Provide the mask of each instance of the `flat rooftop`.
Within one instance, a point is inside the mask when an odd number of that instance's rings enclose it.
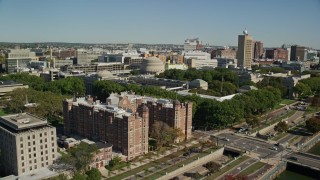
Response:
[[[20,86],[24,84],[13,81],[0,81],[0,87],[5,86]]]
[[[40,126],[48,125],[47,120],[41,118],[27,113],[21,113],[19,114],[14,114],[2,116],[0,118],[0,127],[3,124],[17,131],[20,130],[28,129]]]

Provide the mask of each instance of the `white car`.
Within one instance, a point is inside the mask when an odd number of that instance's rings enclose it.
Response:
[[[276,146],[275,148],[274,146],[269,149],[271,149],[277,151],[278,150]]]

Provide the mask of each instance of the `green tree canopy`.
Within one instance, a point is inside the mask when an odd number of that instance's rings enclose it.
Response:
[[[306,121],[306,127],[310,132],[315,133],[320,131],[320,119],[316,117],[313,117]]]
[[[90,170],[86,172],[87,178],[89,180],[100,180],[102,176],[99,170],[95,168],[94,168],[90,169]]]
[[[61,159],[62,161],[63,162],[69,165],[73,168],[74,172],[78,171],[81,173],[82,173],[87,171],[88,167],[93,161],[94,153],[98,152],[97,151],[97,146],[95,145],[88,145],[87,143],[81,142],[80,144],[75,147],[71,148],[67,151],[67,154],[62,155]]]

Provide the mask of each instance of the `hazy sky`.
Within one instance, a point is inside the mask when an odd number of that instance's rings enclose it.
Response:
[[[266,46],[280,46],[284,43],[304,45],[320,49],[320,0],[0,0],[0,42],[73,42],[96,43],[167,43],[182,44],[186,38],[199,37],[203,42],[212,45],[237,45],[237,36],[246,28],[255,40],[263,41]]]

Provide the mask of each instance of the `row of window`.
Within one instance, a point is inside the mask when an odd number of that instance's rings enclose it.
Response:
[[[39,136],[41,137],[44,136],[42,135],[47,136],[48,133],[46,132],[42,133],[40,133]],[[36,138],[34,133],[32,136],[32,139],[35,139]],[[29,136],[28,134],[27,139],[30,140],[31,138],[30,134]],[[51,135],[54,135],[54,131],[51,131]],[[20,137],[20,141],[23,141],[23,137]],[[53,141],[53,138],[52,139]]]
[[[36,165],[32,166],[30,166],[29,169],[30,171],[35,170],[39,167]],[[50,164],[47,162],[44,163],[42,163],[41,166],[42,167],[46,166],[44,165],[48,166]],[[26,169],[24,168],[22,168],[22,173],[25,173],[26,171]]]

